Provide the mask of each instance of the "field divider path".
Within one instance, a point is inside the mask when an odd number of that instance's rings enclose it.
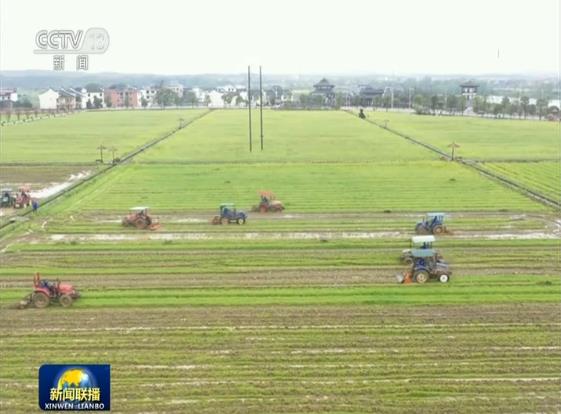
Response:
[[[61,191],[45,199],[40,204],[44,206],[74,191],[83,185],[93,180],[98,178],[120,166],[128,163],[138,155],[172,136],[181,130],[187,127],[198,120],[212,112],[212,110],[208,110],[188,121],[176,127],[157,138],[151,140],[130,152],[122,157],[118,163],[111,164],[95,173],[73,184]],[[32,213],[33,210],[28,208],[21,213],[12,217],[24,217]],[[13,219],[0,224],[0,230],[18,221]]]
[[[366,118],[365,121],[387,131],[438,154],[449,161],[455,161],[462,165],[475,170],[487,178],[494,180],[530,198],[555,209],[561,210],[561,200],[556,200],[550,197],[546,196],[531,189],[486,169],[480,165],[474,160],[465,159],[453,160],[451,156],[439,148],[421,141],[389,127],[380,124],[375,121]],[[356,114],[346,109],[345,112],[354,117],[359,118]]]

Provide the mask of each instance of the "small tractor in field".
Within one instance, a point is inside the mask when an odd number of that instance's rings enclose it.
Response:
[[[0,190],[1,195],[0,204],[1,209],[2,208],[11,208],[14,206],[16,199],[13,193],[13,192],[12,188],[4,188]]]
[[[24,208],[30,206],[32,201],[30,193],[30,188],[25,186],[26,187],[20,187],[17,195],[16,195],[13,207],[17,209],[22,208]]]
[[[159,228],[159,224],[149,215],[149,207],[134,207],[129,210],[129,214],[122,219],[122,225],[126,227],[135,227],[138,229],[144,229],[155,230]]]
[[[405,283],[405,284],[414,282],[419,283],[425,283],[430,279],[434,279],[438,280],[442,283],[447,283],[450,279],[452,272],[449,265],[438,257],[437,252],[431,248],[426,248],[424,249],[411,249],[411,255],[413,259],[413,262],[403,274],[399,274],[396,276],[398,283]]]
[[[417,223],[415,228],[416,234],[442,234],[447,232],[447,229],[444,223],[445,217],[445,213],[427,213],[422,221]]]
[[[80,297],[80,293],[75,289],[73,285],[65,283],[61,283],[60,280],[52,281],[46,280],[42,280],[39,273],[35,273],[33,283],[34,287],[34,291],[23,299],[20,303],[20,308],[25,308],[32,305],[37,308],[44,308],[48,306],[52,303],[58,303],[64,307],[70,307],[74,301]]]
[[[280,200],[277,200],[275,194],[269,191],[263,191],[259,193],[260,197],[260,201],[259,205],[253,207],[252,211],[264,213],[269,212],[282,212],[285,208],[283,204]]]
[[[412,254],[413,249],[433,249],[433,244],[436,240],[433,235],[426,235],[424,236],[415,236],[411,237],[410,248],[402,250],[402,253],[400,258],[402,263],[409,265],[412,265],[414,262],[414,258]],[[442,256],[438,250],[434,250],[438,260],[443,260]]]
[[[215,225],[222,224],[231,224],[229,223],[245,224],[247,218],[247,214],[242,211],[237,211],[233,203],[224,203],[219,206],[219,215],[213,217],[210,223]]]

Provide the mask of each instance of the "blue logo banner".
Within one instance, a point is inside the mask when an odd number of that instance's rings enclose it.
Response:
[[[110,365],[106,364],[43,364],[39,370],[39,405],[42,410],[49,411],[106,411],[110,410]]]

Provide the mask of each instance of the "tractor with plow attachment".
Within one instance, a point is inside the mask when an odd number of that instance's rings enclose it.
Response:
[[[400,258],[401,262],[407,265],[411,265],[414,263],[415,259],[412,253],[413,249],[433,249],[433,244],[436,240],[433,235],[426,235],[424,236],[415,236],[411,237],[410,248],[402,250],[402,253]],[[435,253],[438,260],[443,260],[442,256],[438,250],[434,250]]]
[[[130,209],[129,214],[122,219],[122,225],[126,227],[134,227],[138,229],[142,229],[155,230],[159,228],[160,224],[149,215],[149,207],[134,207]]]
[[[253,207],[251,211],[263,213],[272,212],[282,212],[285,208],[283,204],[280,200],[277,200],[275,194],[269,191],[263,191],[259,193],[260,197],[260,201],[259,205]]]
[[[439,235],[441,234],[448,233],[448,230],[445,224],[445,213],[438,213],[432,212],[426,214],[422,221],[418,222],[415,227],[415,232],[418,234],[435,234]]]
[[[45,308],[51,304],[57,303],[64,307],[68,307],[72,305],[74,301],[80,298],[80,294],[73,285],[66,283],[61,283],[60,280],[53,281],[42,279],[39,273],[35,273],[33,281],[34,290],[20,301],[19,308],[22,309],[32,306],[36,308]]]
[[[396,275],[397,282],[406,284],[415,282],[423,284],[431,279],[440,281],[442,283],[447,283],[450,279],[452,272],[450,267],[447,262],[443,261],[437,252],[431,248],[424,248],[419,249],[415,248],[411,250],[410,255],[412,259],[412,262],[404,273]]]
[[[219,215],[214,216],[211,221],[211,224],[215,225],[222,224],[231,224],[229,223],[245,224],[248,217],[246,213],[242,211],[237,211],[233,203],[222,203],[219,207]]]

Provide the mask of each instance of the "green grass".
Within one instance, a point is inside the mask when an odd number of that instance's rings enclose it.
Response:
[[[559,406],[559,325],[554,318],[561,298],[559,239],[485,240],[485,232],[552,234],[554,215],[547,208],[458,164],[438,160],[435,154],[343,112],[265,112],[265,152],[258,150],[258,128],[255,122],[255,153],[247,153],[246,111],[215,111],[141,155],[132,163],[120,166],[22,222],[2,232],[0,280],[0,412],[27,413],[37,409],[37,368],[46,361],[108,363],[112,364],[112,407],[115,412],[314,413],[555,412]],[[127,152],[176,125],[179,112],[137,112],[87,114],[2,128],[9,132],[7,161],[92,161],[91,147],[108,134],[119,150]],[[460,149],[486,155],[503,146],[510,157],[518,157],[525,141],[528,157],[551,157],[550,124],[520,122],[521,131],[499,132],[507,123],[457,118],[424,118],[391,114],[390,127],[405,121],[411,130],[427,135],[439,121],[453,122],[440,137],[442,145],[465,129]],[[449,284],[397,285],[394,274],[404,269],[399,260],[417,218],[431,209],[454,212],[448,224],[453,232],[436,243],[454,270]],[[84,296],[71,307],[18,310],[10,308],[30,291],[35,270],[47,277],[73,283]],[[288,215],[253,216],[245,226],[213,226],[197,220],[210,218],[221,201],[235,201],[241,209],[256,204],[259,190],[271,189],[286,203]],[[141,232],[122,228],[118,220],[131,205],[148,204],[164,224],[159,232]],[[290,239],[291,231],[400,231],[378,239]],[[76,238],[102,232],[135,237],[139,240],[95,241],[78,240],[52,241],[54,234]],[[167,231],[209,233],[213,239],[163,241],[148,238]],[[554,177],[541,163],[532,180],[549,188]],[[535,127],[536,141],[528,143],[528,130]],[[260,232],[263,239],[252,239],[251,232]],[[471,239],[462,239],[462,232],[471,232]],[[474,140],[473,130],[485,135]],[[32,173],[42,175],[42,166]]]
[[[500,175],[530,189],[561,202],[561,161],[555,162],[544,162],[488,163],[483,164],[484,167]]]
[[[438,158],[429,151],[421,150],[413,145],[396,138],[390,133],[361,122],[344,112],[320,111],[289,112],[269,110],[264,113],[264,123],[265,147],[263,152],[259,147],[259,125],[256,119],[253,128],[253,153],[249,153],[247,115],[246,111],[230,110],[214,112],[190,127],[180,132],[166,143],[143,155],[139,160],[147,162],[261,162],[338,162],[342,163],[414,160],[433,160]],[[270,175],[275,172],[266,169],[261,171],[265,175]]]
[[[94,163],[99,157],[99,152],[96,148],[101,145],[117,148],[116,157],[126,154],[140,145],[160,136],[178,126],[180,117],[187,121],[201,114],[202,110],[188,110],[144,111],[89,112],[70,115],[66,117],[46,119],[35,122],[0,127],[1,141],[0,162],[21,163],[45,163],[49,162],[60,163]],[[106,157],[111,158],[110,152],[106,150]]]
[[[291,288],[195,288],[179,290],[175,288],[145,289],[90,289],[84,292],[84,298],[76,302],[76,309],[87,307],[180,306],[192,305],[198,306],[283,305],[407,305],[476,304],[487,304],[529,302],[542,302],[557,303],[559,299],[561,283],[556,276],[517,276],[509,276],[507,281],[502,278],[477,277],[461,278],[449,284],[430,283],[425,286],[418,285],[402,286],[396,284],[371,287],[301,287],[297,289]],[[0,294],[0,302],[16,301],[27,292],[21,289],[4,289]]]
[[[561,156],[560,123],[517,120],[504,120],[484,119],[472,117],[463,117],[427,116],[377,111],[368,113],[368,118],[380,123],[387,119],[390,128],[437,147],[446,152],[450,152],[448,145],[455,142],[462,146],[455,153],[465,158],[480,160],[508,161],[513,160],[549,160],[559,162]]]
[[[124,167],[107,175],[81,193],[67,199],[56,207],[56,211],[73,212],[89,212],[98,211],[123,212],[135,205],[149,205],[154,213],[177,212],[215,211],[221,202],[235,202],[242,210],[257,203],[259,190],[272,189],[285,204],[288,212],[344,212],[421,211],[441,210],[448,211],[544,211],[545,207],[535,202],[480,176],[476,173],[457,164],[440,161],[427,162],[360,164],[261,164],[244,165],[232,164],[208,165],[155,165],[137,164]]]

